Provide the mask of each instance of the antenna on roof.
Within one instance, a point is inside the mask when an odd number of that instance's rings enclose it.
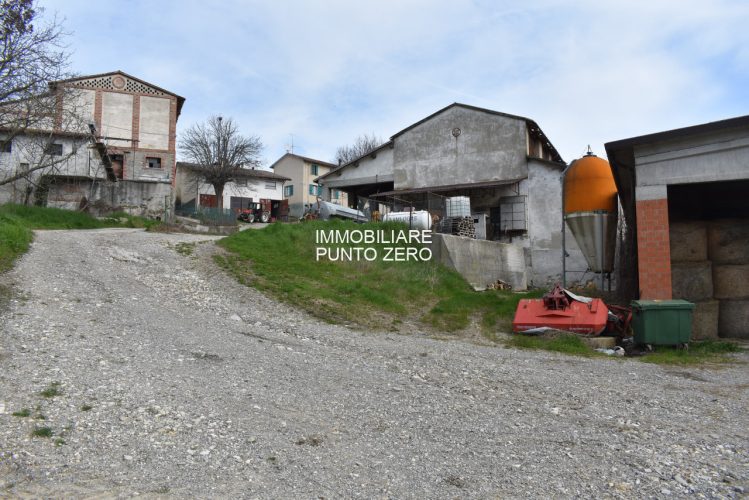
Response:
[[[287,144],[287,153],[289,153],[293,154],[294,152],[294,138],[293,134],[289,134],[291,139],[290,144]]]

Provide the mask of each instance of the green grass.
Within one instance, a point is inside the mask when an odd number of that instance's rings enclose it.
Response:
[[[741,347],[733,343],[724,341],[715,341],[709,340],[689,343],[688,349],[680,349],[675,347],[661,346],[655,346],[654,352],[648,353],[640,359],[644,362],[669,365],[688,365],[708,363],[724,363],[733,361],[729,354],[744,351]]]
[[[506,342],[510,346],[525,349],[538,349],[588,357],[599,354],[584,342],[580,337],[570,334],[560,334],[556,336],[550,337],[523,335],[514,335]]]
[[[60,384],[59,382],[53,382],[46,388],[40,392],[40,395],[46,398],[52,398],[61,394],[61,392],[59,388]]]
[[[326,259],[316,260],[315,230],[361,230],[372,229],[385,231],[407,229],[404,225],[389,223],[356,224],[339,221],[321,222],[317,221],[301,224],[272,224],[260,231],[241,231],[218,242],[231,253],[216,258],[217,262],[236,276],[241,282],[267,292],[276,298],[301,308],[318,317],[330,322],[399,329],[405,319],[420,321],[442,331],[453,332],[465,328],[475,320],[490,337],[495,329],[507,329],[520,298],[540,295],[534,294],[521,295],[499,290],[475,292],[459,274],[433,262],[383,262],[384,245],[373,245],[378,251],[378,258],[373,261],[333,262]]]
[[[54,434],[52,429],[49,427],[35,427],[31,433],[32,437],[50,437]]]
[[[25,408],[23,409],[12,413],[12,416],[19,417],[29,417],[31,413],[29,409]]]
[[[176,244],[174,248],[179,253],[184,256],[188,256],[192,255],[195,249],[196,243],[181,242]]]
[[[12,267],[14,261],[21,255],[27,251],[33,238],[32,230],[55,229],[95,229],[109,227],[152,228],[160,222],[129,215],[123,212],[115,213],[104,219],[98,219],[81,212],[51,208],[10,204],[0,205],[0,272],[6,271]]]
[[[665,365],[697,365],[713,363],[727,363],[736,361],[728,355],[744,351],[741,347],[733,343],[724,341],[697,341],[689,344],[689,349],[682,349],[675,347],[657,346],[654,352],[647,353],[634,359],[644,362]],[[584,343],[581,338],[571,334],[560,334],[551,336],[514,335],[505,343],[509,346],[524,349],[535,349],[544,350],[587,357],[596,356],[603,356]],[[623,359],[612,355],[609,359]]]

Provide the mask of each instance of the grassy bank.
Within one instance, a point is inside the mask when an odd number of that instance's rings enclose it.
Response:
[[[728,363],[736,361],[730,354],[742,352],[744,350],[738,345],[729,341],[706,340],[690,342],[688,349],[666,346],[657,346],[653,352],[646,352],[634,358],[640,361],[663,365],[683,365],[681,366]],[[537,349],[573,355],[588,357],[605,355],[597,352],[586,344],[579,336],[568,334],[545,336],[513,335],[507,342],[508,346],[524,349]],[[610,359],[624,359],[617,357],[613,357]]]
[[[382,259],[386,246],[401,247],[405,245],[374,245],[378,252],[378,258],[370,262],[362,260],[348,262],[316,260],[315,231],[334,229],[340,231],[373,229],[387,231],[405,229],[403,225],[384,223],[359,225],[347,222],[331,221],[290,225],[273,224],[262,230],[241,231],[222,240],[220,244],[232,253],[217,258],[219,263],[245,283],[268,293],[274,297],[299,307],[326,321],[400,330],[405,321],[418,321],[442,331],[452,332],[463,329],[476,321],[489,338],[498,330],[507,331],[519,299],[524,296],[505,291],[474,292],[459,274],[433,262],[412,261],[406,262],[387,262]]]
[[[117,213],[106,219],[97,219],[85,213],[44,207],[5,204],[0,206],[0,272],[9,270],[16,258],[26,252],[32,240],[32,230],[41,229],[94,229],[108,227],[148,227],[159,223],[139,217],[134,217],[124,213]]]
[[[708,363],[722,363],[734,361],[735,360],[728,355],[744,351],[741,347],[731,342],[712,340],[696,341],[689,344],[688,349],[681,349],[674,347],[660,346],[656,346],[654,352],[651,352],[642,357],[642,361],[659,364],[680,365],[690,365]]]

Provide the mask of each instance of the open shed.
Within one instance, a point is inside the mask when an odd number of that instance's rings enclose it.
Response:
[[[631,298],[654,299],[684,299],[696,303],[693,331],[695,339],[721,336],[749,338],[749,116],[734,118],[606,143],[606,149],[623,207],[627,233],[620,264],[620,286]]]

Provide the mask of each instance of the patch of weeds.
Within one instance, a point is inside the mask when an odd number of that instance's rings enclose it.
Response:
[[[466,485],[466,481],[460,477],[456,475],[450,475],[444,479],[444,482],[452,486],[454,486],[458,488],[464,488]]]
[[[65,445],[65,440],[62,438],[56,438],[54,441],[55,446],[58,447],[63,445],[64,443]]]
[[[170,490],[169,486],[162,486],[158,488],[154,490],[153,489],[153,493],[158,494],[167,494],[171,491]]]
[[[319,436],[313,435],[314,436],[304,437],[296,441],[295,445],[307,445],[315,447],[319,446],[323,443],[323,438]]]
[[[581,338],[575,335],[569,334],[561,334],[549,336],[534,336],[518,334],[514,334],[507,342],[508,346],[524,349],[537,349],[544,350],[572,355],[576,355],[590,357],[598,354],[585,344]]]
[[[36,427],[31,433],[32,437],[43,437],[47,438],[51,437],[54,433],[53,430],[49,427],[44,426],[46,427]]]
[[[214,362],[220,362],[224,360],[218,355],[210,353],[200,352],[192,352],[191,354],[195,360],[204,360]]]
[[[80,409],[85,412],[90,411],[94,407],[88,404],[83,404]]]
[[[180,242],[175,245],[175,250],[182,255],[187,256],[192,255],[195,249],[196,243]]]
[[[39,420],[46,420],[46,416],[41,413],[36,413],[38,414],[34,415],[34,419]]]
[[[275,464],[277,461],[277,457],[273,456],[269,456],[265,459],[269,462]]]
[[[10,302],[14,295],[14,291],[11,287],[6,285],[0,284],[0,311],[4,310]],[[0,273],[2,270],[0,267]]]
[[[693,365],[705,363],[725,363],[733,361],[729,354],[742,352],[744,349],[738,345],[727,341],[721,341],[705,340],[707,341],[694,342],[689,344],[688,349],[684,349],[668,346],[656,346],[654,351],[639,358],[644,362],[668,365]]]
[[[46,398],[52,398],[61,394],[60,386],[60,382],[52,382],[49,386],[40,392],[40,395]]]
[[[19,417],[29,417],[31,413],[29,409],[25,408],[23,409],[12,413],[12,416]]]

